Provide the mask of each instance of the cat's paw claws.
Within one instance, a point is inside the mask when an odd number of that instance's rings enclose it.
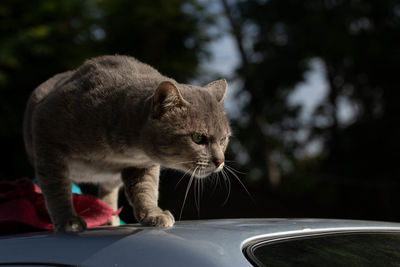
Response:
[[[168,210],[164,211],[160,210],[158,211],[154,211],[150,212],[141,220],[140,221],[141,224],[147,226],[166,227],[171,227],[174,225],[175,221],[173,216]]]
[[[55,226],[55,230],[58,232],[79,232],[84,231],[87,227],[86,223],[82,217],[78,216],[73,216],[65,222],[61,224],[59,224]]]

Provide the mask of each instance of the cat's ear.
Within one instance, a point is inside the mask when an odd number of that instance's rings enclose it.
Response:
[[[168,81],[164,81],[157,88],[153,97],[152,108],[153,115],[158,118],[159,118],[164,114],[169,111],[178,108],[183,108],[189,104],[186,100],[184,100],[179,90],[172,82]]]
[[[212,94],[216,97],[218,102],[223,103],[225,99],[228,86],[227,82],[225,79],[222,79],[211,82],[204,87],[210,89]]]

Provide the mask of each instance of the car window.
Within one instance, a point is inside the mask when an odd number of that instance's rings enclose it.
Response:
[[[268,240],[262,240],[247,247],[245,253],[248,259],[256,266],[336,266],[400,266],[400,233],[377,233],[342,233],[284,239],[279,241]]]

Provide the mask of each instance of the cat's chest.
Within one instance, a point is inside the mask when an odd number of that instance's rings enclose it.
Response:
[[[76,182],[99,183],[104,183],[110,181],[110,182],[120,178],[120,172],[107,166],[99,164],[94,162],[81,160],[77,159],[73,159],[68,162],[68,175],[70,179]]]
[[[155,164],[154,162],[140,150],[132,150],[117,154],[111,154],[99,159],[85,160],[77,158],[71,159],[68,162],[68,173],[71,180],[78,182],[102,183],[112,181],[116,179],[120,179],[120,174],[123,169],[128,167],[145,168]]]
[[[132,148],[124,151],[120,153],[111,154],[104,157],[104,162],[105,162],[111,165],[122,166],[122,168],[131,167],[145,168],[154,165],[154,161],[146,155],[143,151],[139,149]]]

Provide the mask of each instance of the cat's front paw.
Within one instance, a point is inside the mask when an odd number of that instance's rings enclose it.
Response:
[[[160,209],[158,209],[147,212],[144,217],[139,220],[141,224],[146,226],[167,227],[171,227],[174,225],[175,221],[173,215],[167,210],[164,211]]]
[[[87,227],[86,223],[82,217],[78,216],[74,216],[62,223],[58,224],[55,225],[55,230],[59,232],[79,232],[84,231]]]

